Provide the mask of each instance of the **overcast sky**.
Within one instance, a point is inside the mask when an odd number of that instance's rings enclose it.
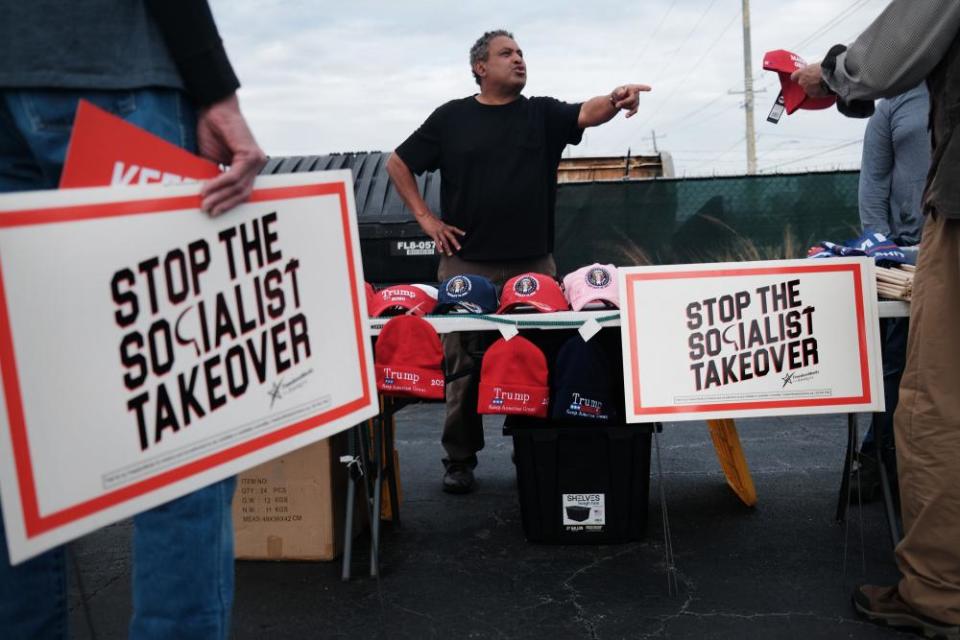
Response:
[[[323,2],[308,0],[213,0],[212,5],[226,48],[243,85],[240,102],[263,148],[271,156],[393,149],[441,103],[477,92],[467,61],[470,46],[485,29],[506,28],[514,33],[528,64],[527,96],[546,95],[573,102],[609,92],[627,81],[652,85],[653,92],[643,96],[639,113],[627,121],[621,114],[614,121],[588,131],[580,145],[567,148],[572,156],[619,155],[652,151],[651,130],[655,130],[659,148],[673,154],[678,175],[728,174],[745,172],[745,119],[742,96],[728,92],[744,90],[741,0],[646,0],[638,2],[531,0],[523,2],[455,2],[434,0]],[[864,122],[843,118],[835,110],[798,112],[773,126],[765,120],[780,87],[775,74],[761,70],[764,51],[788,48],[811,61],[820,59],[832,44],[851,41],[882,9],[888,0],[751,0],[753,74],[758,90],[755,118],[760,171],[793,171],[859,167]]]

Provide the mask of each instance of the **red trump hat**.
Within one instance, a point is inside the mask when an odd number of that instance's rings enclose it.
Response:
[[[477,410],[481,414],[504,414],[546,417],[549,403],[548,372],[546,359],[542,351],[527,339],[517,336],[509,340],[499,339],[487,351],[482,361]]]
[[[570,308],[561,288],[554,278],[547,275],[535,273],[524,273],[507,281],[501,295],[498,313],[527,310],[542,312],[566,311]]]
[[[432,297],[427,291],[420,287],[413,285],[395,285],[376,292],[371,298],[369,308],[369,314],[373,317],[403,313],[413,315],[429,315],[437,304],[436,296]]]
[[[365,289],[366,301],[368,309],[368,313],[372,305],[372,301],[376,294],[375,288],[369,282],[365,282]]]
[[[803,58],[786,50],[774,50],[766,53],[763,60],[763,66],[765,70],[777,72],[779,76],[784,106],[788,115],[799,109],[816,110],[829,108],[836,103],[836,96],[830,96],[823,98],[810,98],[800,85],[790,78],[793,73],[807,64]]]
[[[445,380],[443,369],[443,351],[438,334],[431,324],[422,318],[410,315],[392,317],[384,326],[375,344],[375,368],[377,388],[383,393],[391,395],[439,400],[444,398]]]

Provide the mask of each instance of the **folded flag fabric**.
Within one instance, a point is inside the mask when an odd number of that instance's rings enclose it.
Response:
[[[872,257],[880,265],[891,263],[896,264],[914,264],[916,259],[916,252],[899,247],[893,242],[880,233],[868,233],[858,238],[846,241],[842,244],[824,241],[809,249],[807,257],[816,259],[833,257],[864,256]]]

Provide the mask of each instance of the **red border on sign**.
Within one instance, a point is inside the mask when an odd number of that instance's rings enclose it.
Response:
[[[863,301],[861,264],[817,264],[806,266],[784,267],[750,267],[713,270],[698,270],[666,272],[634,273],[626,275],[627,308],[631,316],[629,324],[630,350],[634,407],[634,414],[639,415],[674,413],[700,413],[721,411],[851,405],[871,403],[871,387],[869,379],[865,311]],[[780,400],[707,404],[676,406],[642,407],[639,378],[639,360],[637,350],[637,328],[632,316],[636,309],[633,283],[640,281],[781,274],[818,273],[825,272],[849,272],[854,283],[862,395],[858,396],[814,399]]]
[[[0,360],[16,471],[27,538],[31,538],[147,493],[179,481],[310,430],[346,415],[369,403],[372,394],[365,359],[361,359],[361,381],[363,392],[361,396],[322,413],[237,445],[47,515],[40,515],[18,375],[2,268],[0,264]],[[200,208],[200,196],[178,196],[134,201],[39,209],[6,213],[0,217],[0,227],[27,226],[176,211]],[[333,195],[338,196],[340,207],[348,269],[355,334],[359,353],[364,353],[363,322],[357,294],[357,279],[345,183],[331,183],[259,189],[253,192],[250,202],[258,202]]]

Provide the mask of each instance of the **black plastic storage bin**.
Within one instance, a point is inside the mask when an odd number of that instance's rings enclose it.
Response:
[[[511,417],[506,420],[503,433],[513,438],[518,487],[524,534],[529,542],[553,544],[614,544],[644,539],[646,533],[649,505],[651,437],[654,424],[605,426]]]

